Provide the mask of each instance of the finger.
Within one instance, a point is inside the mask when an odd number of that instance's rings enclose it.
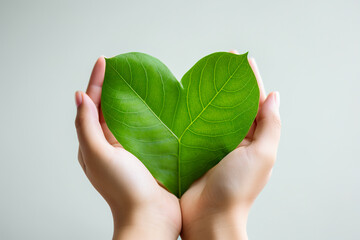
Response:
[[[255,75],[259,88],[260,93],[259,106],[261,106],[265,100],[266,98],[266,94],[263,82],[260,74],[259,71],[258,67],[254,58],[249,58],[248,60],[251,67]]]
[[[94,66],[89,82],[86,92],[87,94],[95,104],[96,108],[99,108],[100,104],[102,87],[104,79],[105,69],[105,60],[103,56],[102,56],[100,57],[99,57]]]
[[[254,58],[249,58],[248,60],[251,67],[257,80],[257,81],[259,88],[260,93],[259,102],[259,111],[261,107],[261,106],[265,100],[266,96],[266,94],[261,76],[258,69],[257,65]],[[246,138],[251,139],[252,139],[254,132],[256,128],[256,120],[255,120],[251,127],[246,136]]]
[[[231,53],[235,54],[239,54],[239,52],[238,51],[234,49],[235,50],[228,51]]]
[[[90,153],[94,153],[95,151],[99,151],[108,144],[105,138],[100,125],[98,118],[98,112],[95,105],[88,95],[82,92],[78,91],[76,94],[77,114],[75,122],[78,137],[81,150],[83,154]]]
[[[100,107],[102,87],[104,79],[105,67],[106,63],[104,57],[102,56],[98,58],[98,59],[94,66],[90,79],[86,93],[87,93],[94,103],[100,114],[99,115],[100,124],[106,139],[111,145],[116,146],[121,146],[108,128],[102,115]]]
[[[268,156],[276,156],[276,154],[280,137],[281,128],[281,124],[279,111],[280,99],[278,92],[272,92],[266,99],[261,108],[256,118],[257,125],[253,136],[253,140],[250,146],[257,151]]]

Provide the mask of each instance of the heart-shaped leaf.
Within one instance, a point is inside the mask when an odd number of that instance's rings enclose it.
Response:
[[[255,76],[247,60],[247,54],[240,55],[224,52],[213,53],[201,59],[184,75],[180,83],[163,63],[157,59],[144,53],[131,52],[106,59],[105,77],[102,90],[101,106],[106,123],[111,131],[122,146],[139,158],[157,180],[178,197],[182,195],[194,181],[215,165],[244,139],[257,113],[259,101],[259,90]]]

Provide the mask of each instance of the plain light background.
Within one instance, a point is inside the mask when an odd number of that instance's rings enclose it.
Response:
[[[0,5],[0,105],[0,239],[111,239],[113,226],[110,211],[106,203],[93,188],[83,173],[77,159],[78,144],[74,124],[75,112],[74,91],[85,90],[94,63],[99,55],[111,56],[130,51],[146,52],[162,60],[179,79],[200,58],[212,52],[236,49],[242,53],[247,51],[257,60],[267,92],[278,90],[281,96],[282,136],[278,157],[271,181],[258,198],[250,213],[248,224],[249,239],[273,239],[339,239],[360,240],[360,156],[359,152],[360,142],[360,95],[360,4],[359,0],[253,1],[159,1],[1,1]]]

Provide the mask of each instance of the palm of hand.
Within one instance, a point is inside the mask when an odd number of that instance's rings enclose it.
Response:
[[[144,206],[155,214],[164,219],[174,228],[180,232],[181,226],[181,212],[178,198],[160,186],[142,162],[129,152],[121,147],[116,147],[113,153],[112,164],[110,165],[112,180],[111,178],[108,185],[115,189],[110,190],[111,193],[122,193],[116,195],[120,198],[116,199],[116,203],[122,203],[123,207],[129,208],[134,205],[134,209],[143,207]],[[124,195],[128,195],[125,198]]]

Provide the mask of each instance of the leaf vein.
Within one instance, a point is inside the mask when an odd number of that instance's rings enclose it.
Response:
[[[144,99],[141,98],[136,91],[132,88],[118,71],[111,65],[110,65],[112,68],[120,77],[134,93],[143,103],[151,112],[154,116],[155,117],[157,118],[166,129],[178,140],[178,138],[167,126],[153,111],[144,100]]]
[[[215,95],[210,101],[204,109],[200,112],[196,118],[192,121],[191,122],[183,132],[178,139],[179,139],[180,142],[181,140],[181,139],[184,134],[197,119],[212,102],[218,95],[219,93],[230,80],[232,77],[237,71],[244,61],[243,59],[242,61],[237,67],[234,71],[232,75],[229,77],[220,90],[220,91],[215,94]]]

